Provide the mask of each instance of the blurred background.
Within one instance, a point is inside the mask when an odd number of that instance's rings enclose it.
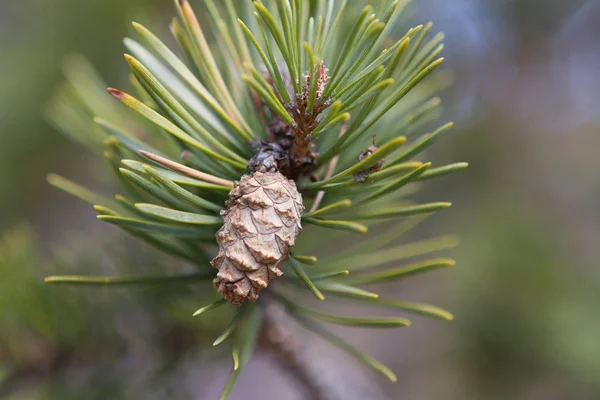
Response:
[[[403,297],[443,306],[453,312],[456,320],[450,323],[416,318],[411,328],[395,332],[340,331],[398,372],[399,383],[393,386],[368,375],[365,379],[374,382],[384,398],[403,399],[600,399],[600,275],[597,253],[600,240],[600,158],[596,155],[600,144],[600,0],[414,0],[410,22],[434,21],[434,30],[446,32],[446,68],[454,72],[455,84],[443,93],[445,119],[457,122],[452,137],[434,146],[429,155],[438,164],[467,160],[470,169],[427,185],[415,198],[426,201],[452,201],[455,206],[427,221],[427,234],[457,233],[463,242],[453,253],[458,267],[402,284]],[[205,350],[205,345],[219,330],[212,323],[188,318],[204,295],[192,287],[174,290],[155,289],[100,290],[46,287],[40,282],[44,275],[72,270],[108,274],[115,271],[157,270],[175,262],[132,240],[114,240],[118,230],[96,221],[94,209],[46,184],[46,173],[56,172],[96,187],[106,184],[104,161],[63,137],[44,118],[44,106],[64,77],[61,70],[64,59],[74,52],[87,57],[112,87],[127,80],[121,39],[130,32],[129,21],[135,19],[165,35],[174,8],[165,0],[25,0],[0,2],[0,292],[0,399],[181,399],[213,398],[224,382],[229,363],[218,350]],[[263,374],[278,374],[275,367],[259,357],[250,364],[232,399],[303,398],[283,376],[268,388]],[[332,369],[345,357],[329,349]],[[114,265],[113,256],[130,264]],[[363,370],[347,372],[362,376]]]

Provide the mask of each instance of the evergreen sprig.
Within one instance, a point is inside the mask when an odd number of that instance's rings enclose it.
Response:
[[[428,85],[414,89],[441,64],[442,34],[429,38],[431,23],[410,28],[401,38],[391,39],[407,1],[381,1],[377,7],[357,8],[357,2],[329,0],[276,0],[244,2],[204,0],[211,23],[200,22],[187,0],[176,0],[175,5],[179,18],[172,21],[171,30],[184,57],[184,61],[140,23],[132,24],[142,42],[127,37],[124,42],[130,54],[124,55],[131,71],[131,94],[111,87],[108,92],[135,112],[129,114],[98,93],[106,86],[84,59],[75,56],[66,62],[67,81],[50,104],[47,117],[64,133],[106,159],[119,180],[119,194],[112,200],[56,175],[49,176],[50,183],[94,205],[100,220],[119,227],[167,253],[198,266],[198,275],[155,277],[50,277],[46,282],[108,285],[202,279],[215,274],[209,262],[214,253],[215,234],[222,221],[220,212],[234,183],[246,170],[259,142],[269,142],[273,122],[283,123],[292,133],[294,144],[293,157],[315,154],[303,171],[290,174],[302,191],[307,211],[302,221],[307,232],[298,237],[298,248],[319,248],[319,229],[347,231],[346,235],[365,234],[374,223],[380,233],[338,252],[328,245],[324,261],[313,255],[292,254],[282,279],[256,303],[245,303],[215,344],[232,340],[234,368],[222,398],[226,397],[254,349],[265,302],[278,301],[299,323],[394,381],[396,377],[389,369],[322,328],[317,320],[350,326],[399,327],[411,324],[407,319],[327,315],[290,294],[296,287],[305,287],[319,300],[335,298],[448,320],[453,318],[448,312],[429,305],[386,299],[362,288],[363,284],[384,283],[455,264],[451,259],[436,259],[404,264],[405,260],[456,246],[455,237],[441,237],[403,245],[392,244],[430,214],[451,206],[445,202],[413,204],[404,199],[423,181],[464,169],[466,162],[437,167],[414,159],[449,130],[449,123],[416,139],[405,137],[437,118],[440,102]],[[227,303],[223,299],[200,308],[194,315],[204,314]],[[401,262],[399,266],[381,270],[382,266]]]

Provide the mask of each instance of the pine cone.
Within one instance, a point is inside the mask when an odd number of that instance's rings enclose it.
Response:
[[[252,301],[257,301],[259,291],[267,287],[270,281],[282,275],[279,265],[289,258],[289,248],[294,247],[295,240],[302,230],[301,219],[304,209],[302,198],[293,181],[289,180],[279,172],[262,170],[243,176],[240,181],[235,183],[222,214],[225,223],[215,236],[220,248],[218,255],[210,262],[219,272],[213,282],[218,291],[232,304],[241,304],[246,298]]]

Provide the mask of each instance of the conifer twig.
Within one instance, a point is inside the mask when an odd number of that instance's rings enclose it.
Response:
[[[263,323],[259,339],[259,343],[263,351],[269,353],[287,375],[297,381],[302,388],[306,391],[307,398],[314,400],[331,400],[331,396],[328,395],[329,391],[322,384],[322,379],[319,379],[309,361],[303,356],[302,347],[293,329],[288,328],[284,320],[288,316],[271,302],[268,302],[266,306],[267,312],[264,313]]]

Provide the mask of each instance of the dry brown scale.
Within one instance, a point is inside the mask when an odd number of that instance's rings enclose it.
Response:
[[[241,304],[245,300],[256,301],[261,290],[266,288],[270,281],[282,275],[279,265],[289,258],[289,249],[295,244],[295,240],[302,230],[301,220],[304,210],[302,198],[293,181],[289,180],[279,172],[263,168],[242,177],[240,181],[236,181],[227,201],[225,209],[221,213],[224,218],[224,224],[217,234],[216,239],[219,245],[219,253],[212,261],[212,266],[220,270],[213,282],[218,291],[232,304]]]

